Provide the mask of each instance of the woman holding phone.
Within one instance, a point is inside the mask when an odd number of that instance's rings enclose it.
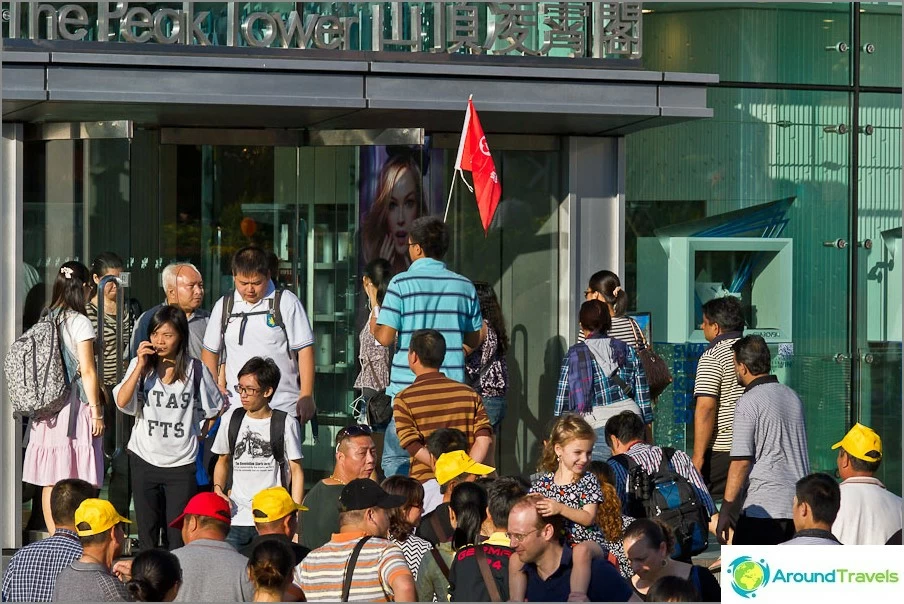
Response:
[[[150,341],[142,342],[122,382],[113,389],[118,410],[136,418],[135,426],[128,444],[138,533],[142,548],[157,548],[162,531],[163,547],[173,549],[182,546],[181,531],[167,527],[169,522],[180,514],[188,501],[198,490],[195,469],[195,460],[203,433],[202,423],[217,416],[223,408],[223,399],[215,380],[203,364],[188,354],[189,330],[185,313],[179,307],[164,305],[154,313],[149,324]]]

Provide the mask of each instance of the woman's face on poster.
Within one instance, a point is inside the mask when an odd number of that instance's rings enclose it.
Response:
[[[417,186],[411,170],[403,167],[399,172],[387,203],[387,228],[395,253],[404,257],[408,257],[408,234],[412,221],[418,218],[418,211],[419,201],[417,197]]]

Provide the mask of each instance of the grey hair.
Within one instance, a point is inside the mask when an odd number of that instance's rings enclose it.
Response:
[[[162,270],[161,278],[162,286],[165,293],[171,287],[175,288],[178,274],[180,269],[187,267],[189,267],[195,271],[200,275],[201,274],[197,267],[191,263],[187,262],[177,262],[168,265]]]

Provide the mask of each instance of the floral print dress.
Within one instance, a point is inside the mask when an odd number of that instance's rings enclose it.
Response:
[[[579,509],[588,504],[598,504],[603,502],[604,498],[600,485],[595,475],[589,472],[585,473],[578,481],[565,485],[555,484],[553,472],[547,472],[536,477],[530,489],[530,493],[538,493],[547,498],[557,501],[575,509]],[[565,535],[567,543],[571,546],[586,540],[594,540],[602,545],[606,542],[599,527],[595,522],[589,526],[583,526],[565,518]]]

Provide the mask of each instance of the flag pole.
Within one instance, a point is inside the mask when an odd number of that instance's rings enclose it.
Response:
[[[444,224],[447,220],[452,198],[456,177],[455,172],[461,172],[458,166],[461,158],[462,146],[466,132],[464,131],[467,127],[470,113],[468,111],[463,128],[459,148],[456,160],[456,164],[454,169],[453,178],[450,186],[450,190],[444,214]],[[462,179],[471,191],[473,190],[466,180],[465,182],[462,173]],[[469,93],[469,107],[473,97],[473,95]]]

